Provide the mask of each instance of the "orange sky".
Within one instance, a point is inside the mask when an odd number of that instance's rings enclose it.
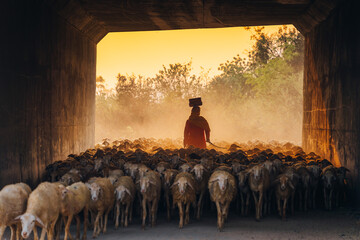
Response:
[[[242,27],[236,27],[232,28],[206,29],[159,31],[110,33],[97,44],[97,63],[96,76],[102,76],[106,81],[107,88],[113,88],[116,83],[116,77],[117,73],[142,75],[148,77],[153,77],[163,66],[173,63],[184,63],[192,60],[193,74],[201,73],[201,67],[207,70],[211,68],[210,77],[218,74],[218,69],[219,64],[231,59],[238,54],[244,57],[246,56],[246,50],[251,49],[252,41],[250,40],[251,32],[246,30]],[[281,26],[266,26],[265,31],[269,33],[275,32]]]

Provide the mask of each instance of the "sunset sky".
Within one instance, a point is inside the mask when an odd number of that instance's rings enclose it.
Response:
[[[213,76],[219,73],[217,69],[219,64],[231,59],[238,54],[243,57],[247,56],[246,50],[251,49],[252,44],[252,40],[250,40],[251,32],[246,30],[242,27],[236,27],[232,28],[206,29],[184,30],[156,31],[138,32],[130,32],[110,33],[97,44],[97,63],[96,76],[102,76],[106,81],[107,88],[113,88],[116,83],[116,76],[119,72],[124,75],[129,74],[142,75],[148,77],[153,77],[158,71],[162,69],[162,65],[166,66],[173,63],[185,63],[191,60],[194,74],[201,73],[201,66],[206,70],[211,69],[210,76]],[[271,33],[276,32],[280,26],[267,26],[264,32]]]

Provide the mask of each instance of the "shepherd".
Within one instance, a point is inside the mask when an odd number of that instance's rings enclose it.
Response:
[[[191,114],[189,118],[186,122],[184,133],[184,147],[186,148],[190,146],[192,146],[198,148],[205,149],[206,147],[206,142],[210,142],[210,129],[209,125],[207,121],[204,117],[200,116],[200,106],[202,105],[201,98],[197,98],[193,99],[189,99],[189,104],[191,108],[192,106]]]

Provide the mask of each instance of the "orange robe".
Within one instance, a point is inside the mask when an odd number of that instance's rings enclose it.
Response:
[[[210,138],[210,129],[208,123],[204,117],[191,115],[187,121],[185,126],[184,135],[184,147],[193,146],[197,148],[206,148],[206,139],[211,139]],[[206,134],[206,138],[205,137]]]

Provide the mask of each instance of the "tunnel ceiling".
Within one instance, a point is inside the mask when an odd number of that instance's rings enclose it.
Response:
[[[47,0],[48,4],[73,25],[97,42],[110,32],[161,30],[180,29],[211,28],[244,26],[267,25],[286,24],[293,24],[303,33],[310,31],[313,27],[326,18],[330,12],[342,0],[220,0],[141,0]]]

